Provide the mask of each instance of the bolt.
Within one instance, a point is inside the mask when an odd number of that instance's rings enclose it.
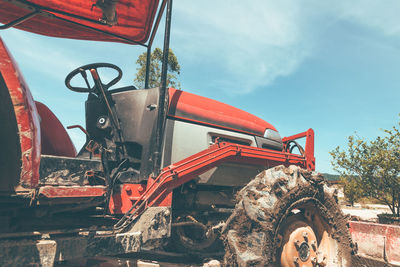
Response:
[[[125,190],[128,195],[131,195],[132,193],[132,189],[130,187],[126,187]]]
[[[312,263],[316,263],[317,261],[316,257],[312,257],[311,260]]]
[[[308,233],[307,232],[303,232],[303,236],[305,240],[306,239],[307,241],[308,237]]]
[[[298,257],[294,257],[293,260],[293,261],[295,264],[299,262],[299,258]]]
[[[314,251],[316,251],[316,246],[317,248],[316,243],[316,242],[314,239],[312,242],[311,240],[311,245]]]
[[[296,239],[295,238],[294,243],[297,249],[298,247],[299,249],[300,243],[300,241]]]
[[[144,187],[141,185],[139,185],[138,190],[140,193],[144,191]]]

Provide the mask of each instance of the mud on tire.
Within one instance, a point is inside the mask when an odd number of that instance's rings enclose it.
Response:
[[[225,254],[224,265],[229,266],[352,266],[352,256],[355,252],[348,230],[346,218],[338,205],[334,190],[328,188],[320,174],[304,170],[296,166],[285,167],[279,166],[262,172],[239,192],[237,196],[237,204],[233,213],[227,221],[224,231]]]

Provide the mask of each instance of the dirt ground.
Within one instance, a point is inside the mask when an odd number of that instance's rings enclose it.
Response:
[[[364,221],[366,221],[377,222],[378,218],[377,216],[378,214],[387,213],[391,213],[390,209],[385,205],[373,204],[366,204],[361,205],[357,203],[352,207],[348,206],[342,206],[342,211],[346,214],[348,214],[354,217],[357,217]]]
[[[218,257],[211,257],[207,259],[201,259],[194,256],[188,256],[172,253],[166,253],[161,251],[156,253],[149,252],[135,253],[124,255],[117,257],[98,257],[79,259],[70,260],[56,264],[55,266],[60,267],[129,267],[199,267],[220,267],[219,261],[214,259]]]

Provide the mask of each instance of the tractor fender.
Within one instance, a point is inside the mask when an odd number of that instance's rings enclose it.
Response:
[[[40,132],[40,125],[39,118],[35,103],[28,87],[16,63],[4,43],[0,37],[0,85],[1,99],[0,112],[2,124],[1,139],[1,153],[0,158],[1,162],[0,173],[0,191],[18,191],[35,188],[38,184],[39,178],[39,169],[41,149]]]

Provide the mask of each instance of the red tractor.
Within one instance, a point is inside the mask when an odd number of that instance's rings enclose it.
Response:
[[[312,129],[283,139],[271,124],[249,113],[217,101],[172,88],[167,88],[167,63],[170,33],[172,0],[99,0],[95,1],[25,0],[0,0],[0,29],[12,27],[49,36],[100,41],[119,42],[146,47],[149,55],[156,32],[164,11],[166,16],[161,86],[156,88],[148,88],[148,71],[144,90],[133,86],[117,87],[123,73],[119,67],[106,63],[89,64],[75,69],[65,79],[66,88],[76,92],[87,94],[85,127],[78,126],[86,135],[86,144],[77,152],[67,132],[55,115],[43,103],[35,102],[4,42],[0,41],[0,116],[1,120],[0,211],[1,222],[0,247],[0,266],[39,264],[50,267],[55,261],[99,255],[111,255],[157,249],[196,254],[218,252],[224,254],[224,264],[230,266],[354,266],[356,260],[346,221],[337,203],[335,192],[327,187],[322,177],[315,172],[314,133]],[[115,78],[105,84],[98,70],[104,68],[115,69]],[[73,86],[74,77],[79,75],[85,86]],[[296,141],[305,137],[304,148]]]

